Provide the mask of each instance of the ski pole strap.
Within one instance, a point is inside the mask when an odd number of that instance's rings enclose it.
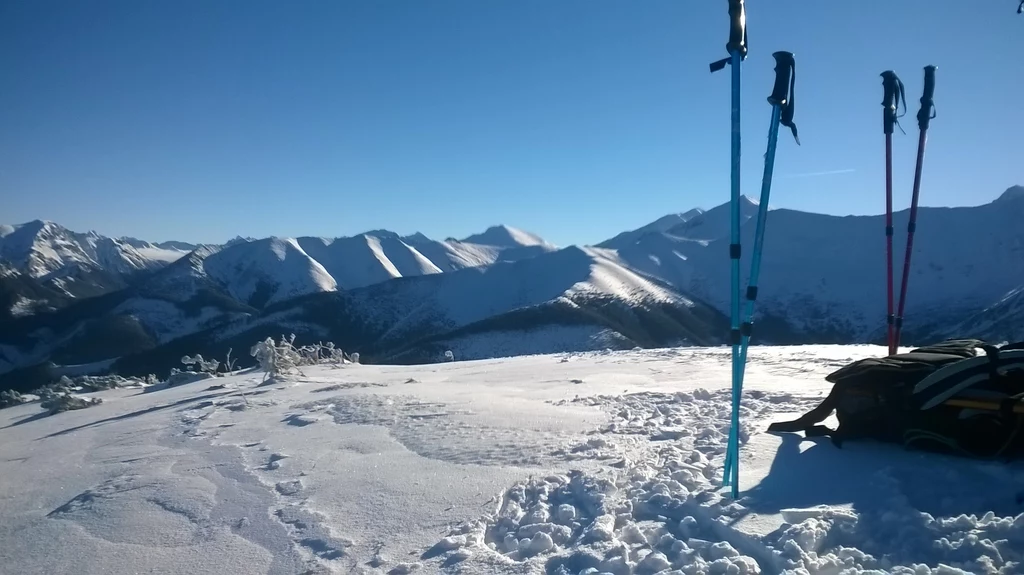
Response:
[[[795,109],[795,62],[792,52],[778,51],[773,53],[776,63],[775,69],[776,73],[775,83],[772,94],[768,98],[768,102],[774,106],[780,106],[780,124],[790,128],[797,144],[800,144],[796,125],[793,120]]]
[[[730,56],[714,62],[709,65],[710,71],[713,73],[724,68],[730,62],[731,58],[734,53],[739,53],[741,59],[745,59],[747,52],[747,39],[744,0],[729,0],[730,32],[729,40],[726,46]]]
[[[882,73],[884,94],[882,103],[883,109],[883,128],[885,134],[892,134],[894,125],[899,128],[905,134],[903,128],[899,125],[898,118],[902,117],[906,112],[905,92],[903,83],[892,70],[887,70]],[[899,108],[899,104],[902,100],[904,114],[898,114]]]
[[[930,65],[924,68],[925,76],[924,89],[923,94],[920,100],[921,106],[917,116],[921,132],[927,130],[931,119],[936,117],[934,106],[933,97],[935,85],[935,76],[936,66]],[[1022,6],[1024,6],[1024,0],[1022,0]]]

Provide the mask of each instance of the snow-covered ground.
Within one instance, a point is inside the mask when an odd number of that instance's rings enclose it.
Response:
[[[850,361],[883,353],[871,345],[752,348],[745,397],[740,499],[734,502],[719,485],[729,414],[729,349],[697,348],[549,355],[420,366],[358,366],[303,368],[304,373],[261,384],[262,373],[244,373],[170,388],[122,389],[95,393],[105,401],[94,408],[42,417],[37,403],[0,410],[0,572],[25,573],[625,573],[1008,573],[1024,573],[1024,505],[1015,496],[1024,479],[1024,468],[909,452],[893,446],[848,443],[840,450],[827,442],[763,433],[769,421],[791,417],[816,404],[829,387],[823,376]]]

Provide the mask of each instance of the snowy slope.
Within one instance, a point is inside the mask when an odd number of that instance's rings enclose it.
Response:
[[[725,320],[717,311],[695,303],[679,290],[638,274],[623,265],[613,250],[573,247],[514,262],[502,262],[440,274],[398,238],[377,234],[342,243],[303,239],[305,246],[324,261],[337,263],[341,272],[352,271],[353,252],[337,248],[358,246],[376,270],[391,265],[396,280],[372,283],[338,294],[334,277],[295,240],[272,239],[241,242],[222,248],[203,246],[154,274],[137,287],[51,317],[27,318],[9,330],[30,335],[9,343],[22,362],[9,364],[4,371],[47,359],[73,356],[78,363],[120,358],[129,348],[136,356],[114,366],[118,369],[167,372],[182,354],[208,348],[219,353],[280,332],[296,333],[303,342],[329,338],[349,349],[382,359],[402,352],[404,363],[434,357],[441,347],[467,348],[474,337],[503,339],[504,346],[482,345],[497,355],[649,345],[684,342],[709,343],[717,341]],[[117,344],[128,333],[145,333],[142,349]],[[545,340],[529,334],[536,330],[565,330],[567,335]],[[543,348],[542,341],[550,341],[555,348]],[[95,334],[88,342],[82,334]]]
[[[240,301],[257,307],[307,294],[337,290],[337,283],[320,263],[309,256],[295,239],[271,238],[235,244],[208,255],[202,262],[203,271],[211,278],[224,286],[229,293]]]
[[[113,273],[122,274],[159,267],[184,255],[185,251],[173,249],[164,249],[136,240],[130,241],[105,237],[94,232],[82,233],[73,232],[53,222],[39,220],[14,226],[5,226],[0,234],[0,257],[14,263],[21,270],[36,278],[61,274],[67,268],[77,266],[97,267]]]
[[[1024,479],[1023,467],[926,454],[870,443],[830,444],[763,432],[767,425],[815,405],[828,388],[822,377],[851,360],[883,353],[872,345],[751,348],[741,447],[741,498],[733,502],[721,488],[722,462],[729,424],[729,350],[724,348],[551,355],[441,365],[313,367],[261,386],[262,373],[245,373],[168,388],[124,389],[89,394],[105,400],[96,407],[44,417],[36,403],[0,410],[0,511],[6,563],[25,573],[81,573],[157,572],[290,575],[304,573],[618,574],[804,574],[889,573],[904,575],[1016,574],[1024,568],[1024,503],[1014,497]]]
[[[385,230],[377,230],[355,236],[338,238],[301,237],[296,239],[271,238],[260,240],[238,238],[221,247],[205,246],[190,254],[187,265],[172,266],[161,272],[149,285],[192,284],[184,293],[193,294],[196,285],[208,285],[211,280],[244,303],[249,304],[259,285],[276,293],[257,307],[316,292],[358,289],[394,279],[436,274],[508,261],[516,261],[551,252],[557,249],[531,234],[510,228],[500,228],[508,231],[507,240],[498,245],[454,241],[434,241],[420,234],[404,237]],[[485,233],[480,236],[481,241],[500,241],[501,233]]]
[[[688,218],[664,231],[669,235],[693,239],[710,240],[728,237],[731,231],[731,206],[727,203]],[[757,201],[745,195],[740,196],[740,219],[741,225],[745,225],[749,222],[756,223],[756,218],[759,207]]]
[[[943,329],[940,333],[946,337],[973,337],[997,343],[1002,341],[1017,342],[1024,341],[1024,285],[1010,291],[992,305],[977,313],[972,315],[953,327]]]
[[[203,246],[197,246],[197,248],[152,275],[143,285],[147,292],[159,295],[163,298],[171,301],[184,302],[192,298],[203,288],[214,290],[224,289],[208,275],[205,269],[205,259],[223,249],[218,246]]]
[[[666,345],[684,341],[709,343],[727,335],[718,322],[729,307],[729,204],[673,215],[593,247],[559,249],[534,235],[501,225],[462,240],[434,241],[420,234],[405,236],[379,230],[348,238],[236,239],[222,246],[200,246],[182,258],[171,254],[185,244],[149,244],[128,238],[118,240],[70,232],[46,222],[0,227],[0,249],[15,260],[0,279],[0,319],[61,306],[71,291],[80,299],[126,286],[126,294],[41,321],[56,340],[91,322],[118,326],[117,334],[144,332],[157,343],[231,322],[232,338],[256,329],[286,329],[309,335],[350,333],[346,347],[391,354],[405,338],[429,340],[414,351],[432,354],[446,346],[508,354],[544,351],[537,342],[549,340],[555,349],[588,349],[603,337],[609,347]],[[883,216],[837,217],[786,210],[770,211],[758,301],[756,340],[777,343],[877,341],[885,317]],[[960,208],[921,208],[903,341],[912,343],[947,335],[1015,339],[1016,291],[1024,280],[1024,188],[1015,186],[989,205]],[[757,204],[745,198],[742,206],[744,276],[749,268]],[[896,213],[896,272],[899,277],[907,217],[906,210]],[[137,265],[152,271],[129,284],[118,271]],[[20,357],[40,358],[34,342]],[[36,279],[25,269],[48,270],[58,268]],[[138,369],[164,369],[164,360]],[[351,296],[315,298],[340,291]],[[222,343],[218,338],[193,342]]]
[[[126,374],[170,369],[185,350],[207,349],[216,355],[280,333],[296,333],[300,343],[329,339],[348,351],[359,351],[368,361],[410,363],[439,360],[446,349],[459,350],[459,357],[508,356],[557,350],[572,351],[643,346],[717,343],[728,321],[721,313],[666,284],[651,280],[624,267],[611,250],[572,247],[521,261],[397,279],[352,290],[318,293],[268,306],[260,313],[242,316],[211,331],[199,333],[166,349],[160,347],[116,365]],[[243,357],[241,365],[249,365],[252,359]]]
[[[66,295],[46,286],[41,282],[16,269],[13,265],[0,261],[0,318],[8,317],[18,317],[53,309],[65,303],[67,299]]]
[[[340,289],[353,289],[396,278],[441,273],[441,269],[416,249],[403,241],[398,235],[391,232],[382,231],[367,233],[352,237],[332,239],[305,237],[296,240],[309,256],[318,261],[335,280]]]
[[[536,235],[513,227],[501,225],[491,227],[479,234],[475,234],[461,240],[464,243],[486,245],[509,248],[507,247],[551,246],[546,241]]]
[[[0,280],[5,285],[0,292],[17,293],[16,297],[5,297],[1,302],[0,317],[7,315],[21,315],[59,308],[76,299],[91,298],[121,289],[132,284],[139,273],[159,269],[188,253],[176,247],[160,247],[134,239],[115,239],[99,235],[94,232],[77,233],[49,221],[35,221],[24,224],[0,226],[0,260],[21,274],[16,284],[11,277]]]
[[[666,232],[675,227],[703,214],[703,209],[695,208],[684,213],[670,214],[662,217],[655,221],[636,229],[623,232],[608,240],[597,244],[598,247],[618,249],[631,245],[647,234]]]
[[[118,240],[133,247],[145,256],[155,260],[172,262],[201,246],[180,241],[150,242],[130,237],[122,237]]]
[[[690,306],[692,302],[676,290],[654,283],[623,266],[614,257],[614,252],[592,248],[571,247],[521,261],[465,269],[440,275],[384,284],[373,290],[367,290],[354,295],[376,305],[366,306],[376,311],[377,319],[391,326],[389,337],[400,337],[409,330],[420,331],[429,326],[435,330],[457,328],[517,309],[530,307],[557,300],[592,297],[611,298],[629,305],[640,305],[644,303],[666,303]]]
[[[877,335],[885,319],[884,216],[854,216],[840,217],[780,209],[769,211],[757,310],[773,317],[773,331],[801,341],[861,341]],[[920,333],[934,333],[937,326],[949,326],[978,311],[991,306],[1024,281],[1024,196],[1011,190],[990,204],[972,207],[919,209],[908,295],[905,326]],[[620,249],[620,256],[634,268],[658,275],[726,311],[729,306],[728,224],[709,219],[689,232],[678,228]],[[895,214],[894,265],[898,287],[905,245],[908,209]],[[748,219],[742,229],[744,286],[749,267],[755,220]],[[709,240],[679,237],[677,233],[691,233]],[[726,212],[728,204],[708,212]]]

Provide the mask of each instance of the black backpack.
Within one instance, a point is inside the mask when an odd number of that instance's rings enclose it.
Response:
[[[835,386],[821,404],[797,420],[771,424],[768,431],[796,432],[801,430],[808,436],[829,436],[838,447],[846,440],[868,439],[901,444],[908,447],[975,457],[1024,457],[1024,342],[997,347],[975,339],[948,341],[881,358],[868,358],[851,363],[826,377]],[[819,424],[834,411],[840,424],[835,431]]]

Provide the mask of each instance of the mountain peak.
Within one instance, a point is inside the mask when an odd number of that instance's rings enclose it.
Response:
[[[410,235],[400,238],[407,243],[412,244],[418,244],[429,243],[433,241],[421,232],[416,232]]]
[[[12,231],[16,230],[34,236],[46,230],[63,229],[60,225],[48,220],[37,219],[27,222],[12,226]]]
[[[462,240],[463,243],[468,243],[501,247],[515,247],[538,246],[550,245],[546,241],[534,234],[512,227],[504,225],[498,225],[490,227],[482,233],[472,235]]]
[[[1015,185],[1010,187],[1006,190],[997,198],[996,202],[1002,202],[1020,200],[1018,199],[1024,198],[1024,186],[1019,185]]]
[[[652,222],[634,230],[623,232],[608,240],[597,244],[597,247],[616,249],[622,249],[635,243],[646,235],[664,233],[695,219],[706,213],[702,208],[694,208],[685,212],[668,214]]]
[[[243,237],[239,235],[234,238],[228,241],[224,245],[224,247],[228,247],[236,244],[243,243],[250,243],[256,241],[256,239],[252,237]]]
[[[370,236],[375,237],[381,239],[400,239],[400,235],[395,232],[389,230],[383,229],[376,229],[367,231],[357,235],[360,236]]]

